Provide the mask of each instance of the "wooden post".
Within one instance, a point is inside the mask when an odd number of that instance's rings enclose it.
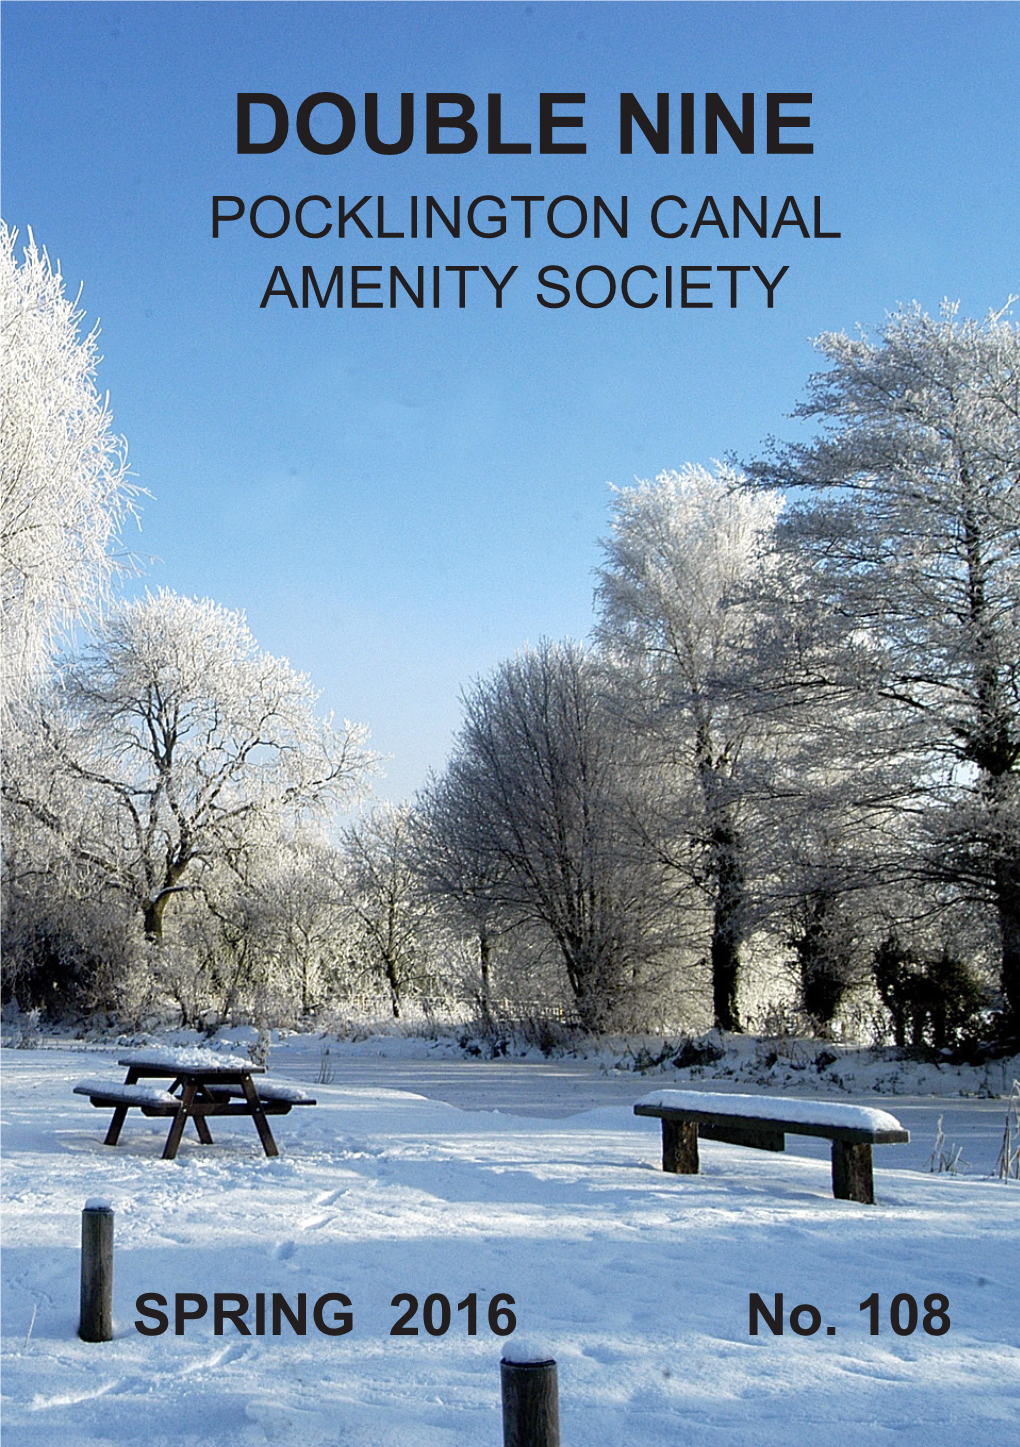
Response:
[[[113,1231],[114,1214],[111,1206],[103,1202],[91,1201],[86,1203],[82,1216],[79,1337],[86,1342],[103,1342],[112,1340]]]
[[[511,1361],[504,1359],[500,1362],[504,1447],[560,1447],[557,1369],[555,1360]]]
[[[832,1144],[832,1176],[834,1197],[866,1204],[875,1204],[873,1179],[872,1148],[868,1142],[856,1144],[834,1140]]]
[[[663,1171],[671,1173],[697,1174],[699,1170],[698,1139],[698,1126],[696,1122],[682,1122],[662,1117],[662,1149]]]

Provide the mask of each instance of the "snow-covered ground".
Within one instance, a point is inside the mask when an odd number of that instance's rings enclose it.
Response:
[[[168,1122],[131,1115],[115,1150],[101,1145],[108,1116],[71,1091],[81,1078],[122,1078],[121,1049],[48,1042],[44,1049],[3,1051],[4,1241],[3,1265],[4,1431],[13,1447],[500,1447],[499,1337],[488,1328],[489,1301],[512,1296],[517,1333],[558,1360],[563,1447],[815,1447],[969,1447],[973,1443],[1020,1444],[1020,1186],[992,1180],[1013,1067],[908,1067],[843,1050],[833,1066],[784,1059],[778,1072],[753,1050],[705,1071],[633,1075],[606,1060],[464,1060],[447,1046],[399,1040],[342,1045],[294,1035],[272,1047],[270,1075],[313,1088],[319,1104],[273,1121],[281,1157],[265,1159],[249,1119],[213,1120],[213,1147],[189,1134],[176,1162],[159,1159]],[[876,1207],[833,1200],[826,1143],[793,1136],[784,1156],[704,1142],[699,1177],[662,1175],[657,1122],[633,1117],[632,1103],[658,1087],[780,1092],[888,1110],[913,1132],[911,1144],[876,1147]],[[97,1196],[115,1206],[115,1340],[90,1346],[77,1339],[80,1209]],[[138,1332],[141,1297],[205,1296],[209,1312],[157,1336]],[[351,1299],[352,1330],[328,1336],[312,1323],[314,1302],[335,1292]],[[958,1175],[928,1173],[938,1116],[970,1169]],[[274,1291],[295,1311],[304,1292],[308,1333],[271,1332]],[[248,1297],[247,1336],[227,1317],[215,1334],[214,1293]],[[773,1312],[782,1292],[785,1333],[748,1329],[751,1292]],[[789,1320],[798,1305],[818,1308],[818,1332],[799,1336]],[[909,1295],[919,1306],[915,1330],[899,1336],[889,1322],[895,1296],[901,1329],[909,1326]],[[416,1335],[390,1335],[414,1296]],[[254,1334],[258,1293],[266,1300],[266,1335]],[[468,1335],[468,1301],[474,1294],[477,1334]],[[235,1052],[246,1043],[236,1034],[219,1043]],[[320,1312],[327,1327],[342,1303]]]

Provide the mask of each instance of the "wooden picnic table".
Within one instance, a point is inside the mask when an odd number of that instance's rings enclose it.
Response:
[[[117,1062],[128,1071],[124,1082],[85,1081],[74,1087],[76,1093],[88,1095],[93,1107],[113,1107],[114,1113],[103,1144],[116,1146],[129,1109],[137,1108],[146,1116],[172,1118],[162,1158],[175,1159],[188,1120],[193,1122],[201,1144],[213,1144],[208,1122],[210,1116],[251,1116],[266,1155],[272,1158],[280,1154],[266,1116],[287,1114],[293,1106],[317,1103],[297,1087],[260,1082],[257,1088],[252,1076],[264,1074],[264,1067],[237,1056],[216,1056],[214,1052],[196,1049],[175,1055],[171,1051],[137,1052]],[[139,1083],[147,1080],[167,1081],[164,1088]]]

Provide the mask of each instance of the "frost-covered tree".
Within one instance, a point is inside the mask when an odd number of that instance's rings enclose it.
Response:
[[[10,808],[27,813],[135,904],[149,938],[161,937],[166,906],[175,893],[200,886],[202,871],[257,843],[267,822],[295,821],[310,811],[330,809],[353,798],[371,763],[362,729],[346,723],[340,728],[315,716],[316,694],[307,678],[258,648],[241,614],[163,591],[109,608],[85,650],[67,660],[56,681],[35,707],[35,757],[13,761],[4,787]]]
[[[128,481],[125,446],[112,432],[109,407],[95,386],[97,330],[81,335],[82,314],[65,294],[62,275],[30,235],[20,265],[16,256],[16,233],[0,222],[0,524],[2,528],[2,625],[6,700],[10,704],[43,670],[63,626],[80,618],[100,598],[118,562],[112,550],[136,492]]]
[[[1001,313],[980,322],[959,319],[952,305],[932,319],[915,304],[890,316],[879,338],[826,333],[816,341],[829,366],[813,377],[795,415],[820,424],[816,440],[780,448],[749,471],[760,483],[787,488],[792,500],[780,526],[779,541],[797,560],[799,583],[782,601],[788,616],[803,618],[813,643],[788,678],[787,698],[834,722],[865,708],[877,723],[859,742],[862,764],[869,760],[871,796],[883,813],[911,821],[915,848],[897,867],[991,904],[999,925],[1002,997],[1014,1027],[1020,1018],[1020,333]],[[884,760],[890,769],[879,793],[877,771]]]
[[[408,806],[380,805],[345,830],[341,845],[341,876],[343,897],[353,921],[353,946],[369,976],[383,981],[394,1019],[400,1019],[403,997],[412,986],[423,983],[426,975],[425,919],[426,909],[413,859],[413,845]]]
[[[264,818],[246,828],[243,846],[207,865],[195,876],[195,886],[179,896],[159,950],[152,952],[152,966],[165,995],[179,1007],[183,1023],[201,1025],[244,1017],[268,1025],[292,1024],[309,1018],[347,983],[346,905],[339,879],[339,858],[336,848],[316,831],[294,829],[292,821]]]
[[[802,626],[788,600],[796,595],[796,570],[785,569],[780,586],[776,572],[770,574],[770,595],[760,599],[764,629],[773,642],[758,704],[770,728],[772,743],[770,766],[757,813],[758,921],[788,948],[800,1007],[819,1027],[830,1028],[868,978],[868,955],[892,916],[902,923],[932,906],[908,882],[903,865],[915,843],[915,822],[890,804],[904,777],[904,761],[881,746],[889,740],[889,711],[864,698],[836,700],[822,695],[814,708],[804,702],[794,680],[811,655],[813,630]],[[890,891],[892,875],[900,882]]]
[[[453,768],[442,776],[431,776],[416,799],[411,819],[414,864],[424,892],[455,927],[472,933],[477,947],[478,986],[474,992],[483,1026],[492,1024],[493,972],[493,944],[512,924],[501,904],[500,885],[504,864],[465,823],[458,770]]]
[[[625,737],[614,714],[605,705],[601,670],[596,660],[577,645],[547,643],[518,653],[470,691],[465,700],[465,717],[441,787],[447,834],[460,830],[460,840],[446,838],[447,862],[457,851],[471,861],[476,913],[490,911],[505,923],[536,931],[556,948],[583,1023],[596,1029],[627,1017],[643,984],[642,972],[653,964],[662,947],[664,891],[655,861],[639,854],[624,806]]]
[[[258,912],[258,927],[255,932],[256,953],[262,958],[267,992],[293,1018],[308,1019],[340,989],[347,985],[348,933],[344,927],[346,901],[341,883],[342,863],[338,849],[326,840],[288,831],[261,864],[251,888]]]
[[[715,1021],[722,1029],[739,1029],[737,1007],[741,947],[748,928],[746,833],[752,789],[766,731],[757,699],[761,642],[758,614],[745,599],[756,577],[765,570],[781,499],[775,494],[742,491],[740,476],[725,466],[713,471],[690,465],[617,492],[598,587],[600,643],[616,666],[616,698],[641,742],[649,770],[659,776],[657,814],[645,814],[663,859],[679,870],[693,871],[708,897],[711,914],[710,958]]]
[[[4,1002],[13,1001],[23,1010],[40,1009],[50,1018],[88,1015],[104,1010],[117,1011],[123,1003],[123,987],[143,949],[139,922],[126,901],[106,894],[101,873],[58,846],[46,829],[11,829],[9,819],[5,833],[2,915],[2,986]]]

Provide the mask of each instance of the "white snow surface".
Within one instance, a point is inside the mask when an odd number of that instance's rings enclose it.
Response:
[[[119,1050],[63,1046],[3,1051],[3,1416],[9,1447],[500,1447],[500,1356],[537,1347],[557,1360],[564,1447],[953,1447],[1020,1441],[1019,1188],[988,1178],[1007,1105],[1003,1099],[909,1099],[896,1112],[915,1130],[912,1144],[885,1146],[876,1159],[876,1207],[833,1199],[826,1141],[803,1138],[784,1156],[706,1141],[698,1177],[662,1174],[658,1121],[632,1115],[643,1082],[580,1063],[449,1062],[449,1073],[403,1044],[391,1060],[330,1045],[334,1082],[314,1084],[319,1104],[272,1122],[282,1155],[268,1160],[247,1117],[212,1119],[214,1145],[202,1146],[190,1128],[175,1162],[160,1159],[167,1125],[132,1112],[116,1149],[102,1146],[107,1117],[72,1092],[84,1064],[115,1068]],[[114,1340],[90,1345],[77,1339],[81,1205],[99,1195],[114,1206]],[[929,1174],[922,1166],[942,1110],[967,1147],[974,1174]],[[322,1045],[313,1039],[274,1045],[273,1072],[309,1084]],[[353,1330],[333,1337],[313,1326],[314,1303],[335,1292],[352,1301]],[[305,1293],[308,1333],[271,1332],[273,1292],[294,1310]],[[136,1330],[143,1294],[166,1297],[169,1330],[151,1337]],[[447,1079],[467,1104],[499,1087],[501,1111],[468,1110],[426,1097]],[[751,1293],[784,1315],[784,1335],[748,1331]],[[214,1321],[214,1293],[248,1298],[247,1336],[228,1315]],[[208,1299],[208,1312],[174,1332],[174,1294]],[[813,1303],[822,1324],[811,1336],[791,1331],[791,1314]],[[510,1296],[518,1329],[500,1338],[488,1323]],[[916,1330],[899,1336],[889,1323],[895,1297],[900,1327],[909,1326],[909,1295],[918,1305]],[[932,1294],[948,1298],[949,1329],[937,1337],[922,1328],[944,1326]],[[390,1334],[415,1297],[411,1336]],[[257,1294],[265,1295],[266,1335],[254,1335]],[[878,1293],[878,1335],[859,1304]],[[601,1104],[569,1115],[578,1092]],[[331,1301],[320,1314],[328,1326],[342,1305]]]
[[[878,1109],[834,1102],[738,1094],[664,1089],[644,1095],[636,1104],[721,1113],[743,1117],[752,1117],[810,1125],[855,1128],[879,1131],[902,1129],[900,1122],[889,1113]]]

